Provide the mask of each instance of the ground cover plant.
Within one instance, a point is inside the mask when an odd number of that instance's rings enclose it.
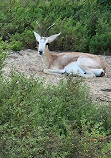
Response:
[[[84,85],[81,79],[76,79],[70,76],[67,82],[61,81],[59,85],[57,86],[48,85],[44,87],[43,83],[39,79],[27,78],[21,74],[13,74],[10,76],[10,80],[4,80],[1,76],[0,81],[0,158],[23,158],[27,157],[42,158],[53,158],[57,157],[68,158],[75,158],[79,157],[82,158],[93,157],[97,158],[102,157],[106,158],[111,156],[111,143],[110,139],[111,129],[111,113],[110,106],[101,107],[94,104],[91,100],[88,94],[88,89]]]
[[[8,49],[7,42],[2,41],[2,38],[0,38],[0,76],[1,74],[1,70],[3,66],[4,59],[7,57],[5,56],[9,53],[6,53],[7,49]]]
[[[111,44],[110,46],[111,40],[111,4],[109,0],[64,0],[24,0],[6,0],[4,1],[0,0],[0,8],[1,12],[0,21],[0,35],[3,41],[8,40],[9,48],[18,51],[24,48],[35,48],[36,46],[35,39],[33,34],[33,30],[38,31],[35,22],[37,19],[42,26],[44,33],[48,26],[55,22],[57,24],[53,28],[50,33],[53,34],[61,32],[61,36],[55,42],[51,44],[50,49],[56,50],[69,51],[80,51],[93,53],[98,54],[103,54],[110,55],[111,49]]]

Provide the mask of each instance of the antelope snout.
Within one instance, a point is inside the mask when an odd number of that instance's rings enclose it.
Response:
[[[39,55],[42,55],[43,53],[43,51],[39,51]]]

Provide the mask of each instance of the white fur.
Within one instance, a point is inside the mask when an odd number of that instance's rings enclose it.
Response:
[[[101,76],[101,74],[105,72],[104,71],[103,69],[91,69],[92,71],[95,75],[95,76],[99,77],[97,76]]]
[[[71,63],[66,66],[65,65],[64,71],[69,74],[71,73],[74,74],[79,74],[81,76],[85,76],[85,73],[87,75],[91,75],[92,77],[97,76],[101,76],[101,74],[105,72],[104,71],[103,69],[93,69],[87,70],[83,69],[79,66],[78,62],[71,62]]]
[[[84,74],[85,72],[78,64],[77,62],[72,62],[66,66],[65,67],[64,69],[66,73],[70,74],[71,73],[76,74],[80,73],[78,74]]]

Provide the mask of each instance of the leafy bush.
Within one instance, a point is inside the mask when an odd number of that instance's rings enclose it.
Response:
[[[20,41],[12,41],[9,46],[10,49],[16,51],[20,51],[23,47],[23,43]]]
[[[2,38],[0,38],[0,76],[1,74],[1,70],[3,66],[3,62],[6,56],[6,52],[5,51],[8,47],[7,48],[7,43],[2,41]]]
[[[83,82],[79,79],[77,79],[70,77],[67,82],[61,81],[58,86],[54,86],[48,85],[44,87],[42,82],[40,80],[31,78],[27,79],[23,75],[17,74],[12,74],[12,75],[9,81],[3,80],[2,76],[0,79],[0,108],[1,106],[0,114],[1,118],[0,119],[0,157],[10,158],[38,157],[45,158],[64,157],[75,158],[80,157],[84,158],[91,157],[102,157],[107,151],[107,156],[110,155],[109,148],[110,144],[109,140],[102,141],[101,137],[102,138],[106,138],[109,133],[109,136],[111,132],[110,125],[110,121],[105,119],[106,114],[111,119],[110,109],[110,105],[108,111],[104,108],[97,110],[98,106],[94,106],[89,97],[88,96],[88,89],[83,86]],[[105,111],[105,113],[102,112]]]
[[[33,33],[34,30],[38,32],[35,22],[37,19],[42,26],[44,33],[48,26],[55,22],[57,24],[51,29],[51,34],[56,34],[54,33],[62,32],[61,36],[53,43],[51,44],[50,49],[56,50],[60,50],[79,51],[89,52],[97,54],[110,54],[110,47],[111,35],[110,31],[111,25],[111,5],[110,1],[106,0],[94,0],[96,1],[88,0],[83,1],[69,0],[57,0],[53,1],[53,0],[48,1],[48,0],[41,1],[36,0],[32,1],[28,0],[20,1],[22,0],[10,0],[12,1],[6,0],[4,1],[0,0],[1,8],[0,6],[1,11],[0,24],[0,34],[3,40],[8,40],[10,43],[10,48],[14,50],[19,50],[25,48],[35,48],[36,42]]]
[[[104,53],[107,55],[111,52],[111,44],[110,46],[111,40],[111,24],[109,24],[107,20],[109,19],[106,20],[104,16],[103,17],[98,19],[98,22],[96,30],[96,35],[92,37],[92,38],[90,42],[90,50],[96,54],[99,52],[104,52],[104,50],[108,50]]]

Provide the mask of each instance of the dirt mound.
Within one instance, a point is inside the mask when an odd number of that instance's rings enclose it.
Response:
[[[63,75],[53,75],[45,74],[42,72],[45,67],[45,65],[42,58],[37,53],[37,51],[28,49],[29,50],[26,50],[18,52],[13,52],[6,58],[4,62],[3,75],[8,77],[10,74],[10,72],[13,68],[19,72],[21,72],[28,76],[34,75],[34,77],[39,77],[47,83],[57,84],[60,80],[61,79],[66,77]],[[95,101],[107,102],[111,102],[111,56],[100,56],[105,59],[107,67],[107,75],[103,77],[93,78],[86,78],[85,81],[90,88],[90,93],[93,97]]]

